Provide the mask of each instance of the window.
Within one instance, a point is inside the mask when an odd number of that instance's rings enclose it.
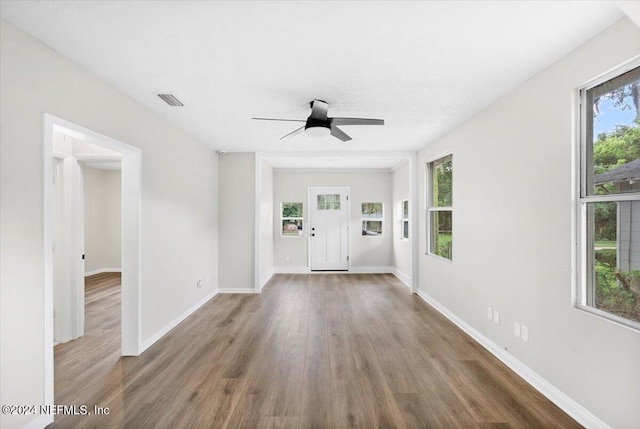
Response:
[[[428,253],[452,260],[452,178],[453,172],[452,155],[447,155],[428,164],[427,195]]]
[[[362,235],[371,236],[378,236],[382,235],[383,227],[383,203],[377,202],[369,202],[367,203],[362,203],[361,207],[362,227]]]
[[[409,204],[408,200],[403,200],[401,203],[401,239],[408,240],[409,236]]]
[[[640,117],[639,113],[640,67],[636,67],[608,80],[581,90],[581,157],[579,207],[580,266],[577,298],[579,307],[640,330]]]
[[[281,235],[284,237],[303,237],[303,203],[295,202],[283,202],[281,205],[281,216],[282,220],[281,222],[282,226]]]
[[[317,196],[317,206],[318,210],[340,210],[340,194],[322,194]]]

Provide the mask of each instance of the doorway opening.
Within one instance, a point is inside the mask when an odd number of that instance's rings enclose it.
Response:
[[[418,222],[419,216],[417,154],[413,152],[311,151],[302,154],[298,152],[255,152],[255,180],[254,207],[255,211],[254,280],[254,291],[258,294],[274,273],[306,273],[320,270],[311,267],[310,227],[305,223],[302,235],[296,235],[307,239],[302,247],[292,244],[293,240],[286,231],[280,232],[285,226],[280,220],[291,223],[301,216],[286,217],[280,202],[300,202],[305,198],[300,195],[300,183],[297,183],[297,195],[293,200],[288,192],[285,199],[274,200],[274,178],[280,169],[295,173],[369,173],[384,170],[396,178],[390,194],[397,205],[393,210],[387,209],[393,223],[393,231],[399,234],[401,226],[404,240],[401,244],[403,251],[400,256],[405,262],[401,268],[389,265],[361,266],[356,261],[348,261],[346,271],[355,272],[357,267],[360,271],[391,272],[416,293],[418,285]],[[382,219],[371,219],[377,212],[361,217],[364,234],[382,236],[377,229],[382,227]],[[314,180],[304,184],[304,189],[308,190],[307,186],[339,186],[347,183],[341,180],[324,183]],[[292,251],[298,251],[297,256],[302,253],[303,248],[308,252],[302,259],[290,257]],[[278,245],[278,239],[286,236],[291,241],[285,245]],[[311,211],[311,202],[307,199],[304,217]],[[353,246],[356,239],[355,231],[351,230],[350,236]],[[356,258],[356,254],[360,255],[356,249],[348,249],[354,254],[345,256]],[[277,260],[274,253],[278,248],[284,250]],[[351,228],[357,227],[358,221],[351,219]],[[297,223],[298,233],[303,225]],[[404,207],[400,210],[402,201],[406,201]],[[278,221],[274,222],[273,216],[277,216]],[[402,213],[402,219],[397,215]]]
[[[124,356],[140,355],[140,279],[141,151],[137,148],[51,115],[45,113],[43,132],[44,244],[44,316],[45,332],[44,343],[45,357],[44,380],[45,389],[44,404],[54,404],[54,338],[61,342],[81,336],[84,330],[85,291],[84,287],[85,265],[89,260],[85,259],[84,198],[85,173],[99,165],[103,171],[120,166],[119,173],[114,172],[104,175],[119,176],[115,186],[120,186],[116,197],[119,203],[119,256],[109,255],[102,262],[95,260],[96,254],[92,255],[96,264],[115,265],[119,258],[120,267],[102,267],[92,270],[105,272],[121,270],[121,280],[116,272],[102,277],[112,277],[107,282],[121,283],[119,308],[114,309],[120,316],[120,354]],[[54,319],[54,307],[62,301],[71,311],[63,317],[57,310]],[[64,293],[60,294],[53,287],[61,280],[65,286]],[[66,239],[56,235],[61,227],[67,227]],[[58,264],[61,258],[66,261],[62,270],[59,265],[54,271],[54,261]],[[87,293],[87,298],[96,299],[95,289]],[[99,274],[90,269],[86,274]]]
[[[54,340],[56,345],[82,337],[85,332],[85,289],[95,284],[96,276],[120,283],[121,263],[121,154],[64,133],[60,130],[53,130],[52,180],[53,254]],[[112,315],[120,321],[119,306],[117,312]]]

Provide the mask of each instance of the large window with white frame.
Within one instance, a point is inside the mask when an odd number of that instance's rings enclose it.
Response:
[[[451,153],[427,164],[427,196],[426,194],[427,208],[428,254],[435,255],[452,261],[453,229],[452,231],[453,209],[453,191],[452,187],[453,177],[453,159]]]
[[[640,330],[640,94],[640,66],[636,63],[634,67],[629,67],[580,90],[580,102],[581,108],[579,204],[579,272],[577,298],[577,307]]]

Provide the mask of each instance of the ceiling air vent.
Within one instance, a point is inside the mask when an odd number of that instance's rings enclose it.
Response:
[[[158,93],[157,96],[161,98],[163,100],[169,105],[173,107],[180,107],[185,105],[174,95],[170,93]]]

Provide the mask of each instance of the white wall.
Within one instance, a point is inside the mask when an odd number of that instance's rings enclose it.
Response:
[[[84,167],[84,186],[85,250],[85,273],[90,273],[100,270],[119,270],[121,266],[121,170],[106,170]]]
[[[391,172],[353,172],[329,173],[275,170],[267,162],[261,166],[260,215],[261,233],[259,244],[261,249],[260,276],[262,285],[268,279],[274,270],[306,270],[308,266],[307,229],[307,214],[308,186],[351,186],[351,223],[350,246],[351,265],[354,269],[372,267],[388,270],[392,265],[392,253]],[[253,290],[255,286],[255,166],[256,158],[254,153],[229,153],[220,156],[219,181],[219,229],[220,233],[219,288]],[[284,201],[300,201],[304,203],[305,219],[305,236],[301,238],[282,237],[280,233],[280,204]],[[360,203],[382,201],[385,209],[384,235],[380,237],[362,237],[361,232]]]
[[[265,163],[261,167],[261,172],[262,176],[261,185],[260,220],[260,240],[261,252],[260,256],[261,270],[260,283],[261,287],[267,282],[273,273],[274,269],[273,239],[274,233],[272,226],[273,224],[273,215],[274,211],[273,196],[274,174],[273,167]]]
[[[576,273],[573,266],[575,201],[573,197],[572,151],[574,143],[572,110],[574,89],[593,78],[640,54],[640,30],[627,19],[621,21],[488,107],[451,132],[420,151],[418,175],[422,177],[425,162],[451,149],[453,155],[453,229],[453,263],[424,255],[426,247],[424,214],[420,216],[420,289],[436,300],[612,427],[637,429],[640,417],[640,334],[572,307],[572,287]],[[525,343],[513,335],[514,320],[529,327],[529,342]],[[500,311],[501,322],[498,326],[485,318],[488,305]],[[420,207],[424,207],[424,182],[420,180]]]
[[[141,340],[146,340],[213,291],[216,286],[215,278],[204,288],[196,289],[196,281],[217,270],[217,155],[206,146],[84,69],[6,22],[0,21],[0,170],[0,265],[0,335],[0,401],[4,404],[40,404],[43,397],[44,340],[43,301],[44,250],[43,235],[43,112],[49,113],[142,149],[142,205]],[[34,417],[1,415],[0,427],[17,428],[27,424]]]
[[[308,267],[308,188],[323,186],[345,186],[350,188],[350,262],[352,268],[363,267],[382,267],[387,268],[392,265],[392,253],[391,172],[310,172],[281,170],[275,169],[274,174],[273,222],[274,262],[275,267],[291,267],[304,268]],[[281,237],[281,202],[304,202],[304,237]],[[361,236],[361,202],[384,202],[383,236]]]
[[[255,237],[255,153],[229,153],[220,156],[219,161],[219,288],[227,288],[254,289],[255,285],[255,257],[254,253]]]
[[[410,190],[409,161],[406,161],[395,168],[391,174],[392,186],[393,220],[393,241],[392,266],[399,272],[401,277],[410,282],[411,274],[411,262],[412,257],[411,252],[411,240],[414,238],[409,235],[409,240],[403,240],[402,229],[402,200],[410,200]],[[409,210],[411,214],[411,206]]]

